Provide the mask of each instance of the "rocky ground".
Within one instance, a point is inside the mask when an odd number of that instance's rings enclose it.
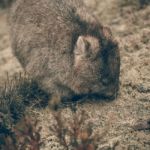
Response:
[[[89,120],[93,122],[93,127],[95,131],[102,132],[107,129],[105,136],[103,137],[106,145],[112,146],[116,143],[118,143],[117,150],[150,150],[150,131],[137,131],[133,130],[132,126],[140,120],[146,120],[150,118],[150,38],[150,6],[147,6],[141,9],[134,8],[134,6],[122,6],[120,0],[85,0],[87,5],[93,9],[94,14],[96,14],[101,22],[105,25],[110,27],[114,35],[117,39],[119,41],[121,58],[121,65],[120,88],[119,96],[115,100],[110,102],[100,101],[96,101],[88,100],[84,103],[79,105],[77,109],[77,113],[84,109],[89,115]],[[9,30],[6,19],[6,10],[0,10],[0,82],[3,82],[6,77],[7,72],[10,75],[22,70],[20,65],[12,54],[10,46],[8,30]],[[36,109],[32,110],[39,120],[39,125],[42,126],[42,139],[45,144],[42,148],[45,150],[56,149],[56,150],[61,148],[57,142],[55,142],[55,136],[50,134],[49,127],[53,123],[51,111],[47,108],[45,109],[41,109],[37,111]],[[61,111],[67,121],[71,116],[71,112],[69,108],[65,108]],[[100,144],[100,148],[101,147],[105,146]]]

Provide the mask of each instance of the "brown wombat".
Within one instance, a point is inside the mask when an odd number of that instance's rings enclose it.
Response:
[[[25,70],[28,73],[36,80],[40,87],[48,93],[55,96],[56,95],[61,99],[68,99],[70,98],[91,95],[101,97],[113,98],[117,93],[119,85],[120,57],[117,43],[113,38],[109,29],[103,26],[99,23],[94,15],[92,15],[81,0],[17,0],[13,5],[10,14],[11,36],[13,52],[18,59]]]

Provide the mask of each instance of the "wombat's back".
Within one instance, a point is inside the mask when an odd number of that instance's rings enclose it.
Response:
[[[73,58],[72,54],[73,48],[78,37],[80,35],[87,32],[87,22],[91,23],[91,28],[97,24],[94,24],[96,21],[93,16],[89,15],[86,8],[84,8],[82,1],[78,0],[17,0],[13,7],[12,7],[10,20],[11,26],[11,33],[12,45],[14,53],[17,57],[25,69],[28,63],[28,68],[29,72],[33,72],[33,66],[31,70],[29,64],[32,59],[32,65],[35,60],[35,69],[41,67],[43,73],[43,69],[42,62],[46,68],[45,64],[46,58],[52,61],[50,65],[54,68],[53,63],[57,58],[57,64],[56,69],[59,64],[60,60],[61,69],[62,65],[63,53],[68,53],[68,58],[64,59],[71,59],[69,64],[67,64],[69,69]],[[41,65],[36,67],[36,62],[37,58]],[[48,52],[51,51],[51,56],[48,57]],[[45,58],[45,60],[42,59]]]

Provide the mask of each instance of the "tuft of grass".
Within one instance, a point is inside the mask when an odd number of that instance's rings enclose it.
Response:
[[[65,149],[70,150],[68,149],[79,150],[96,150],[98,146],[99,143],[102,142],[105,132],[101,134],[93,134],[93,124],[92,122],[88,122],[86,125],[85,124],[86,119],[87,121],[88,116],[86,112],[85,111],[79,112],[81,113],[74,112],[72,119],[72,120],[69,124],[65,125],[65,122],[63,117],[61,111],[59,111],[54,113],[54,119],[56,122],[56,124],[54,126],[50,127],[50,130],[55,134],[58,139],[60,144],[64,146]],[[83,127],[84,125],[85,125],[85,127]]]
[[[7,80],[3,86],[0,90],[0,112],[4,114],[9,114],[10,116],[14,121],[15,122],[20,119],[25,111],[26,106],[31,106],[31,105],[43,107],[47,105],[49,97],[44,91],[39,88],[37,83],[26,75],[19,74],[11,78],[7,77]]]
[[[76,113],[78,112],[73,112],[73,116],[72,116],[71,120],[66,123],[63,116],[62,115],[62,111],[55,111],[53,112],[54,120],[55,124],[49,128],[58,139],[58,142],[67,150],[96,150],[100,144],[102,147],[104,143],[104,137],[107,131],[105,131],[101,134],[96,133],[96,135],[93,131],[93,123],[87,120],[89,117],[85,111],[83,109],[83,111]],[[27,150],[25,149],[32,150],[40,150],[43,143],[41,139],[41,132],[42,128],[37,126],[38,122],[36,119],[32,120],[29,116],[25,116],[15,125],[12,126],[9,131],[9,134],[1,134],[1,131],[0,134],[0,141],[1,141],[0,145],[0,149],[5,150]],[[114,150],[116,145],[115,144],[113,148]]]
[[[28,117],[24,117],[16,126],[11,128],[11,130],[12,134],[6,135],[1,136],[1,140],[4,142],[0,144],[0,149],[5,150],[27,150],[25,149],[32,150],[40,150],[40,147],[42,143],[41,141],[41,137],[40,132],[42,128],[40,126],[38,129],[37,124],[37,120],[33,121],[32,119]]]
[[[5,83],[0,89],[0,139],[2,139],[4,137],[12,134],[12,126],[13,126],[21,120],[25,115],[25,111],[27,106],[45,106],[49,97],[49,96],[40,89],[35,81],[31,79],[26,75],[24,74],[25,75],[19,74],[21,75],[17,75],[11,78],[7,77],[7,79]],[[0,144],[3,143],[2,140],[0,140]],[[10,136],[8,141],[10,142]]]
[[[7,150],[39,150],[42,143],[40,134],[41,128],[37,128],[37,121],[31,121],[30,117],[26,117],[25,111],[27,106],[45,106],[49,100],[49,96],[39,88],[36,82],[32,79],[25,75],[14,76],[11,80],[8,76],[6,84],[0,90],[0,149]],[[77,150],[95,150],[102,141],[104,136],[105,132],[101,134],[94,134],[93,129],[93,123],[91,122],[85,123],[89,117],[85,111],[77,112],[76,109],[72,113],[72,120],[66,125],[61,110],[53,112],[55,124],[54,126],[50,127],[50,129],[57,137],[59,141],[58,142],[68,150],[70,149]]]

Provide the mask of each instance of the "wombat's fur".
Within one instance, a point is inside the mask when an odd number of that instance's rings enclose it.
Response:
[[[81,0],[17,0],[13,6],[10,13],[11,13],[10,21],[11,25],[11,32],[12,46],[14,54],[19,60],[25,70],[38,82],[39,86],[50,94],[59,96],[61,99],[66,98],[71,98],[75,96],[90,95],[109,97],[114,97],[118,91],[119,83],[120,59],[118,45],[112,37],[110,30],[107,28],[102,26],[97,20],[95,16],[93,16],[85,6]]]

